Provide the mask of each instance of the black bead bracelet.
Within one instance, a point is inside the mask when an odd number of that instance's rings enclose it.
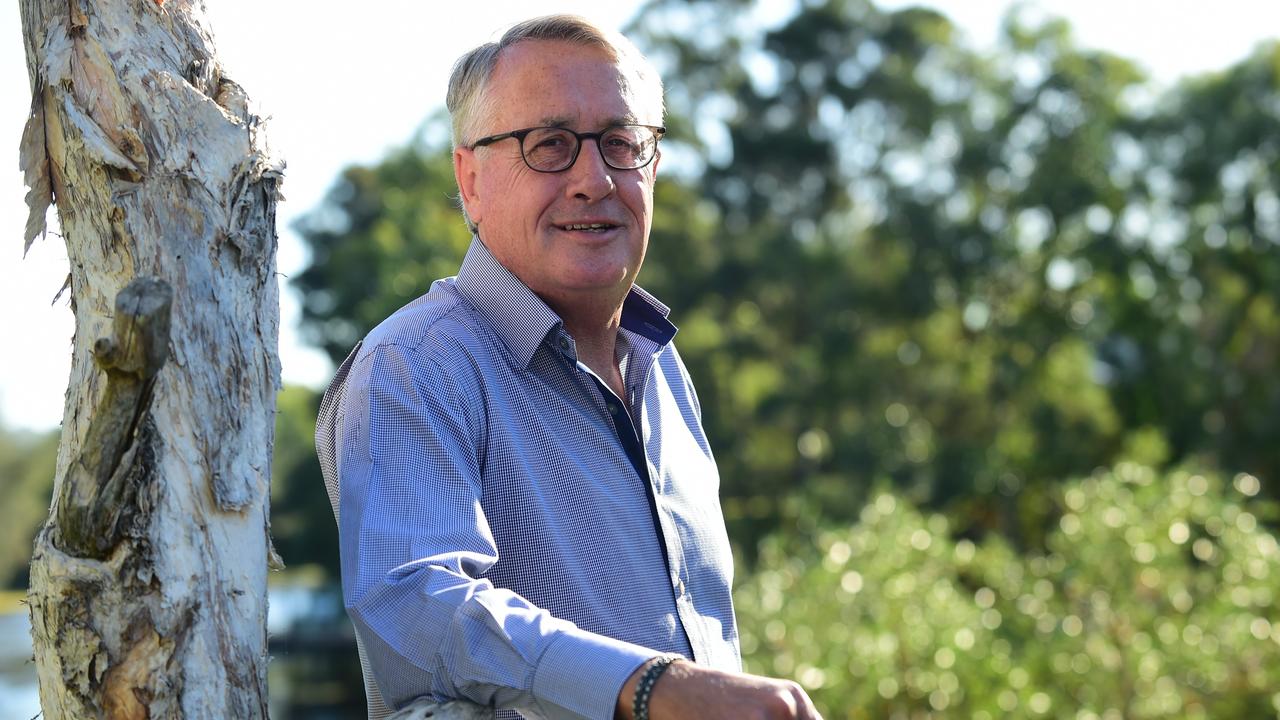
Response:
[[[634,720],[648,720],[649,710],[649,702],[656,682],[672,663],[683,658],[678,655],[664,655],[653,659],[637,684],[633,702],[633,714]]]

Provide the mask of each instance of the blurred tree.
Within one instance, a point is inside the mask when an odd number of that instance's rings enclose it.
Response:
[[[871,486],[888,483],[917,503],[951,509],[959,533],[1003,532],[1023,547],[1042,547],[1052,485],[1127,457],[1167,468],[1188,458],[1262,478],[1267,493],[1280,466],[1280,405],[1279,202],[1276,189],[1277,49],[1266,46],[1237,68],[1156,94],[1131,61],[1077,47],[1065,22],[1008,17],[1000,47],[989,56],[964,47],[947,18],[919,7],[884,13],[864,0],[805,2],[780,19],[743,0],[652,0],[631,28],[668,79],[669,124],[649,254],[640,281],[674,307],[682,351],[698,384],[709,435],[721,466],[724,504],[732,535],[751,553],[756,539],[785,523],[857,516]],[[468,238],[454,205],[444,118],[436,117],[413,144],[372,167],[347,169],[324,205],[300,224],[314,263],[296,282],[305,294],[305,329],[337,362],[373,324],[456,268]]]
[[[699,192],[709,205],[697,231],[655,229],[653,258],[715,258],[702,280],[658,272],[646,281],[676,308],[706,309],[704,352],[688,352],[739,529],[762,516],[765,528],[798,513],[780,500],[800,494],[826,515],[852,516],[870,483],[885,478],[917,500],[959,510],[960,532],[1000,527],[1020,542],[1038,545],[1047,519],[1044,486],[1136,453],[1152,463],[1175,463],[1194,455],[1229,468],[1275,477],[1280,455],[1268,438],[1280,430],[1280,378],[1260,368],[1276,368],[1276,241],[1276,197],[1277,49],[1272,45],[1224,75],[1197,80],[1155,100],[1141,73],[1126,60],[1074,47],[1067,24],[1053,19],[1034,26],[1010,15],[999,52],[987,58],[958,45],[948,20],[922,8],[885,14],[858,0],[805,3],[790,17],[762,25],[748,5],[730,0],[654,0],[634,26],[671,79],[672,146],[685,142],[707,159]],[[1230,236],[1238,249],[1220,253]]]
[[[1139,297],[1148,315],[1116,316],[1107,345],[1112,394],[1119,399],[1128,423],[1162,427],[1176,455],[1195,452],[1258,475],[1272,496],[1280,496],[1280,446],[1274,440],[1280,428],[1280,262],[1280,42],[1259,47],[1247,60],[1223,72],[1187,81],[1159,101],[1136,126],[1128,173],[1142,193],[1118,218],[1114,239],[1125,246],[1145,249],[1125,266],[1127,285],[1116,284]]]
[[[27,587],[28,569],[36,533],[48,515],[48,503],[51,496],[59,436],[57,432],[35,434],[8,430],[0,426],[0,507],[4,508],[5,523],[0,524],[0,589],[23,589]]]
[[[441,130],[447,133],[447,119],[437,114],[411,144],[395,152],[373,167],[354,166],[346,169],[329,192],[322,207],[302,218],[296,226],[310,253],[309,266],[292,281],[302,294],[302,328],[304,336],[326,352],[337,366],[361,337],[396,309],[426,291],[433,280],[455,273],[471,238],[456,205],[451,155]]]
[[[298,386],[286,386],[278,396],[272,471],[271,500],[271,525],[274,544],[286,566],[295,569],[305,565],[320,566],[329,578],[336,579],[340,577],[337,531],[327,495],[323,491],[323,479],[314,445],[315,423],[321,395],[310,389]]]

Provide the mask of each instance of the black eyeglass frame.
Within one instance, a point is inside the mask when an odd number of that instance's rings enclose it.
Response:
[[[594,140],[602,161],[609,167],[616,170],[635,170],[643,168],[652,163],[657,154],[657,145],[666,132],[666,127],[637,124],[620,124],[610,126],[598,132],[580,133],[563,127],[551,126],[540,126],[521,129],[480,138],[470,144],[469,149],[484,147],[509,138],[516,138],[519,144],[522,159],[532,171],[544,173],[556,173],[566,171],[576,163],[585,140]],[[632,167],[619,167],[609,161],[600,142],[604,135],[616,129],[632,127],[646,128],[654,134],[653,151],[645,163]],[[576,138],[576,146],[565,167],[552,170],[539,169],[530,163],[525,151],[524,140],[529,134],[539,130],[554,130],[568,133]]]

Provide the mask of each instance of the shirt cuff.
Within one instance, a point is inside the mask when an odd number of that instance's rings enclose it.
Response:
[[[559,633],[541,657],[533,677],[532,692],[547,717],[569,717],[593,720],[611,720],[614,716],[619,694],[627,679],[646,661],[663,653],[648,648],[574,628],[569,628]]]

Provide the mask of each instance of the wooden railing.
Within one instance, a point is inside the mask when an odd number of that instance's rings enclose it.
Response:
[[[454,701],[439,703],[429,699],[423,698],[390,715],[387,720],[425,720],[429,718],[433,720],[492,720],[494,713],[491,708],[460,701]]]

